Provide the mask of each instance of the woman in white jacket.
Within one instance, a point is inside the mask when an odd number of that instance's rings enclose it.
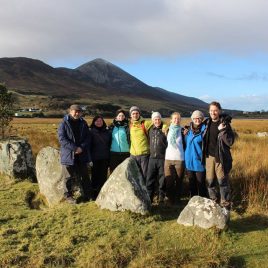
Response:
[[[170,204],[177,203],[180,199],[181,194],[182,190],[182,184],[184,173],[185,166],[184,161],[184,142],[183,129],[180,125],[181,120],[181,116],[179,112],[174,112],[171,116],[171,122],[169,127],[167,136],[168,146],[166,150],[165,159],[165,165],[164,167],[165,175],[166,195]]]

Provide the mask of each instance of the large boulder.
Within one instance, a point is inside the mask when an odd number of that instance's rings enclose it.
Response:
[[[24,179],[29,178],[35,181],[35,168],[34,163],[33,156],[30,144],[24,139],[18,139],[14,139],[4,140],[0,141],[0,173],[16,179]]]
[[[53,206],[58,204],[65,199],[64,195],[67,191],[66,186],[66,181],[70,179],[70,175],[65,167],[60,164],[60,154],[59,150],[48,146],[49,147],[42,148],[39,152],[36,159],[36,171],[37,179],[39,186],[40,192],[46,199],[49,206]],[[80,184],[78,188],[79,196],[81,194]]]
[[[219,229],[225,229],[229,220],[229,212],[221,207],[213,201],[209,199],[203,197],[197,196],[193,196],[190,200],[187,205],[182,211],[179,216],[177,222],[180,224],[187,226],[198,226],[202,228],[209,229],[207,228],[215,227]]]
[[[123,162],[119,165],[113,172],[102,188],[96,200],[97,205],[98,205],[103,209],[108,209],[112,211],[123,211],[127,210],[144,215],[148,213],[151,207],[150,199],[143,181],[143,178],[136,163],[134,159],[128,158]]]

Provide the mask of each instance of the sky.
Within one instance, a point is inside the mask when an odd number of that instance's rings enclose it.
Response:
[[[268,6],[268,0],[131,0],[0,0],[0,57],[27,57],[41,60],[54,67],[75,68],[96,58],[102,58],[116,65],[149,85],[159,87],[184,95],[198,98],[208,102],[215,100],[220,102],[224,108],[251,111],[268,110],[268,36],[267,32],[268,18],[267,14]]]

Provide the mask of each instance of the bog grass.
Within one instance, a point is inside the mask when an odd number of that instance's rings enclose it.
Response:
[[[83,203],[76,205],[71,205],[63,203],[54,208],[48,208],[42,204],[42,200],[38,195],[38,185],[27,181],[14,182],[0,176],[0,267],[188,267],[267,267],[268,259],[268,215],[267,211],[268,191],[268,163],[265,156],[268,146],[268,138],[257,138],[255,134],[259,131],[268,131],[268,120],[233,120],[233,125],[239,136],[232,149],[234,161],[231,175],[234,203],[229,230],[220,232],[214,229],[206,230],[195,227],[185,227],[177,224],[176,220],[180,212],[187,202],[187,192],[180,205],[172,207],[160,207],[154,206],[150,215],[142,216],[127,212],[121,213],[116,213],[98,209],[94,202]],[[28,119],[13,121],[13,127],[17,129],[17,133],[26,137],[33,146],[34,155],[45,145],[58,146],[56,135],[59,120],[38,119],[34,121]]]

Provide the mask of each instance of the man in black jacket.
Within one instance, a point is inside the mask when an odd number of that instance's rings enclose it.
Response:
[[[159,180],[159,202],[163,202],[165,196],[164,183],[165,176],[164,175],[164,171],[165,153],[167,145],[167,141],[166,136],[164,132],[163,132],[167,126],[163,124],[161,120],[161,115],[159,112],[153,112],[152,117],[153,126],[149,129],[150,152],[150,156],[148,165],[148,169],[146,183],[147,190],[150,196],[151,202],[153,202],[154,192],[157,182],[157,177]]]
[[[206,178],[208,185],[208,189],[209,197],[213,200],[218,201],[218,194],[216,188],[216,182],[218,182],[220,193],[220,205],[230,211],[231,203],[229,177],[228,175],[232,167],[232,157],[230,151],[230,147],[234,142],[234,133],[230,125],[231,121],[231,117],[227,115],[222,113],[221,105],[217,102],[213,101],[209,106],[209,112],[210,116],[206,122],[207,126],[204,134],[204,138],[203,159],[206,163]]]

